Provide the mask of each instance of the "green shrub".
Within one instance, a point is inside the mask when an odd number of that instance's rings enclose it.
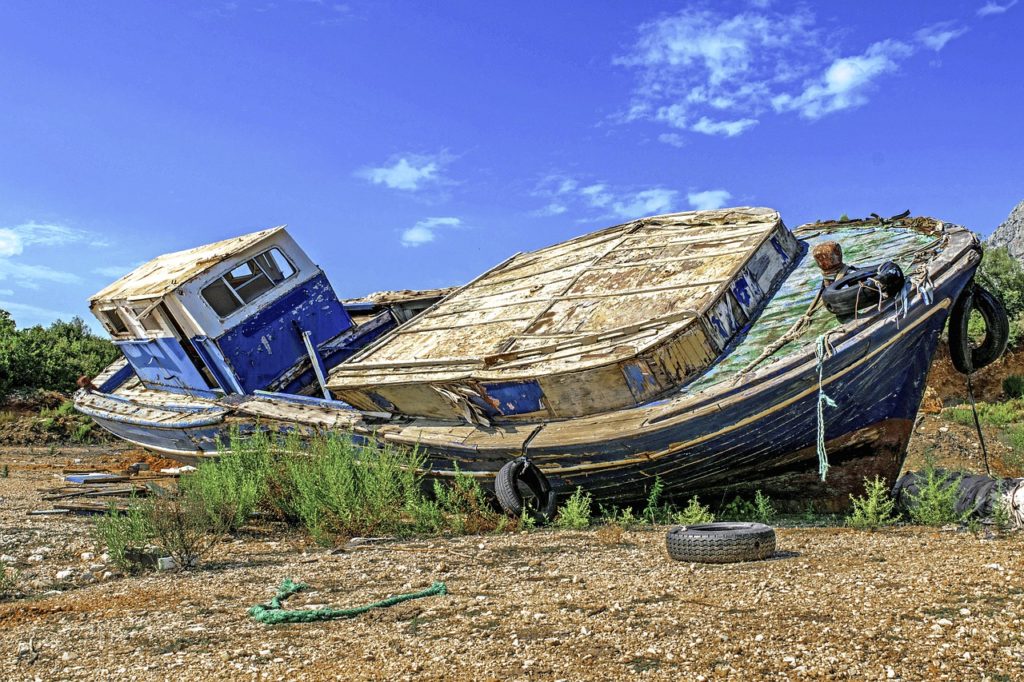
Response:
[[[652,525],[669,523],[675,511],[671,505],[662,502],[662,498],[664,490],[664,483],[660,477],[656,476],[654,482],[649,491],[645,507],[641,514],[643,520]]]
[[[880,478],[876,475],[873,480],[865,478],[865,495],[861,497],[850,496],[853,506],[853,512],[845,519],[848,526],[863,530],[874,530],[882,527],[894,525],[898,520],[898,516],[894,514],[895,502],[891,496],[885,479]]]
[[[556,526],[567,529],[580,529],[587,528],[591,522],[591,511],[592,499],[590,495],[585,493],[578,487],[569,499],[559,509],[555,522]]]
[[[234,434],[227,449],[221,449],[216,460],[201,462],[196,470],[181,478],[179,485],[182,494],[195,501],[188,504],[203,509],[210,519],[208,525],[212,528],[226,528],[232,532],[245,524],[250,516],[267,498],[272,461],[270,450],[270,438],[261,430],[245,439]]]
[[[1010,398],[1017,399],[1024,398],[1024,376],[1014,374],[1004,378],[1002,382],[1002,388],[1005,395]]]
[[[142,568],[135,557],[153,538],[153,529],[150,505],[143,502],[134,502],[127,511],[120,511],[111,506],[106,513],[97,519],[93,531],[96,541],[105,549],[114,565],[127,573],[137,572]]]
[[[485,493],[475,478],[463,472],[456,465],[453,480],[446,485],[435,479],[433,487],[434,500],[427,500],[417,492],[409,496],[406,502],[406,509],[414,519],[419,519],[413,526],[417,532],[469,534],[504,530],[519,523],[494,510],[490,504]]]
[[[998,403],[976,402],[980,424],[992,426],[1005,426],[1010,424],[1024,421],[1024,400],[1012,399]],[[974,427],[974,418],[969,404],[943,409],[943,417],[960,424]]]
[[[700,504],[698,497],[695,496],[690,498],[687,506],[682,510],[673,513],[672,518],[673,523],[686,526],[714,522],[715,517],[707,506]]]
[[[924,479],[918,481],[918,493],[908,496],[908,513],[914,522],[921,525],[938,526],[961,522],[964,518],[956,513],[956,504],[958,497],[960,477],[936,468],[933,461],[928,459],[922,472]]]
[[[620,507],[612,506],[606,506],[599,504],[598,507],[600,516],[603,521],[608,524],[615,524],[620,526],[624,529],[629,529],[643,522],[643,517],[637,517],[631,506],[624,506]]]
[[[755,520],[765,524],[769,524],[773,522],[777,516],[777,512],[772,504],[770,498],[759,490],[755,491],[754,507],[755,509],[754,514]]]
[[[230,530],[228,517],[211,516],[198,497],[187,495],[156,498],[147,508],[149,527],[154,544],[158,546],[162,555],[172,557],[178,570],[186,570],[196,565],[209,550]]]
[[[1001,532],[1008,530],[1013,526],[1011,505],[1011,501],[1007,498],[1006,491],[1000,485],[992,509],[992,522],[994,527]]]
[[[772,504],[771,499],[760,490],[757,490],[753,501],[744,500],[738,495],[720,510],[720,518],[732,521],[755,522],[770,524],[777,516],[776,510]]]
[[[407,535],[418,531],[438,532],[443,523],[443,509],[434,507],[424,498],[421,488],[422,475],[418,471],[423,463],[423,457],[416,452],[390,446],[356,445],[348,437],[333,435],[311,440],[308,452],[288,453],[284,458],[283,465],[293,496],[286,505],[294,510],[298,519],[316,541],[327,544],[337,537],[386,534]]]
[[[744,500],[737,494],[734,499],[721,508],[718,515],[720,519],[732,521],[752,521],[756,513],[756,509],[750,501]]]
[[[1024,267],[1003,247],[986,249],[980,266],[976,275],[976,280],[1001,300],[1006,309],[1010,324],[1010,345],[1016,346],[1021,337],[1022,326],[1021,320],[1024,315]]]
[[[94,335],[80,318],[73,318],[70,322],[56,321],[47,327],[37,326],[19,329],[8,312],[0,309],[0,399],[15,391],[42,389],[69,393],[75,390],[77,378],[82,375],[94,376],[111,363],[119,354],[115,346],[108,340]]]
[[[9,477],[9,467],[6,463],[0,466],[0,479],[5,479]]]

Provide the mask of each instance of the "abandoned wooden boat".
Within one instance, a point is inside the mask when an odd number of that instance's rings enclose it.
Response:
[[[528,254],[519,254],[412,316],[386,309],[388,331],[367,330],[367,342],[331,291],[311,284],[308,293],[322,294],[314,306],[300,293],[281,306],[258,297],[239,303],[238,331],[232,333],[203,291],[234,269],[273,248],[306,280],[322,275],[282,231],[218,251],[217,263],[188,276],[167,271],[168,283],[151,287],[141,305],[133,298],[131,280],[92,300],[101,321],[110,304],[129,316],[123,330],[109,324],[131,364],[112,368],[76,396],[76,406],[119,437],[189,461],[215,452],[231,428],[347,432],[358,438],[418,447],[425,454],[427,479],[451,477],[457,468],[491,487],[498,472],[526,456],[557,496],[582,488],[603,501],[629,502],[642,499],[657,476],[672,495],[724,494],[757,487],[779,500],[815,501],[822,510],[844,507],[867,475],[895,480],[904,456],[937,340],[955,303],[961,318],[971,310],[963,305],[982,251],[972,232],[934,219],[906,217],[813,223],[790,232],[770,209],[738,208],[647,217]],[[823,274],[809,252],[827,242],[839,242],[848,264],[864,265],[892,261],[900,272],[899,289],[884,289],[881,270],[825,273],[833,285],[858,279],[854,315],[835,315],[821,304]],[[153,351],[178,343],[177,363],[158,384],[146,364],[130,354],[159,336]],[[156,311],[169,320],[159,333],[136,320]],[[273,371],[259,365],[286,347],[291,364],[276,359]],[[316,324],[303,317],[319,305],[325,312]]]

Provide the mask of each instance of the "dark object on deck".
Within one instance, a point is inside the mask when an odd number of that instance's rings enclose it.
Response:
[[[713,523],[674,527],[667,532],[666,545],[670,557],[678,561],[709,563],[729,563],[767,559],[774,553],[776,546],[776,537],[774,529],[767,525],[755,523],[717,522]]]
[[[823,299],[828,310],[840,318],[852,316],[859,310],[878,305],[880,301],[892,298],[903,288],[905,277],[900,267],[890,260],[879,265],[860,268],[851,268],[844,274],[827,286],[823,292]]]
[[[502,510],[511,516],[521,517],[525,509],[537,522],[547,522],[553,520],[556,510],[557,499],[555,494],[543,473],[527,457],[520,457],[502,466],[495,479],[495,493]]]
[[[85,390],[90,392],[99,390],[93,383],[91,379],[87,375],[82,375],[77,379],[76,384],[78,388]]]
[[[1008,342],[1009,326],[1006,310],[999,300],[979,284],[974,282],[973,286],[966,287],[956,301],[950,315],[949,324],[949,346],[952,364],[957,371],[968,374],[983,368],[996,360],[1004,352]],[[983,342],[975,348],[967,335],[971,311],[976,310],[984,318],[986,333]]]
[[[841,273],[844,268],[842,247],[837,241],[827,241],[815,245],[812,250],[812,255],[822,273],[825,280],[826,286],[836,279]]]
[[[955,482],[959,487],[955,513],[961,516],[971,514],[981,518],[992,517],[997,501],[1009,495],[1024,482],[1024,478],[1009,478],[1003,479],[982,475],[967,475],[938,468],[935,473],[940,479],[944,478],[951,484]],[[913,499],[920,494],[920,488],[927,481],[923,472],[909,472],[898,479],[892,491],[892,496],[900,507],[908,511],[913,504]]]

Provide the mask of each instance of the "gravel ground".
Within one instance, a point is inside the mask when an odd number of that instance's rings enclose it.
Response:
[[[269,526],[221,545],[200,571],[113,577],[89,537],[90,520],[80,516],[28,517],[26,512],[43,507],[38,491],[56,484],[61,466],[76,458],[100,458],[105,451],[5,450],[0,456],[10,467],[10,478],[0,480],[0,553],[15,564],[28,597],[0,602],[0,679],[465,679],[469,680],[710,679],[1024,679],[1024,534],[989,540],[964,532],[905,527],[872,534],[837,528],[785,528],[778,530],[778,551],[772,560],[715,567],[671,562],[664,549],[664,528],[629,531],[620,536],[603,530],[561,531],[368,545],[336,554]],[[347,620],[268,627],[248,619],[246,607],[267,600],[286,576],[309,583],[314,590],[294,596],[288,605],[354,606],[445,581],[451,594],[404,603]]]

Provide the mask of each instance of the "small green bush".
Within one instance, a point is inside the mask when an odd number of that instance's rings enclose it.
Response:
[[[440,519],[440,512],[429,507],[418,509],[424,501],[420,487],[421,476],[417,471],[422,463],[422,456],[386,445],[380,447],[355,445],[348,437],[333,435],[311,441],[308,453],[289,453],[284,460],[284,466],[291,481],[295,497],[289,503],[308,532],[318,543],[329,544],[337,537],[349,537],[359,535],[408,534],[431,523],[430,518]],[[404,522],[403,515],[411,510],[413,519],[411,523]]]
[[[933,461],[928,459],[923,470],[924,480],[919,482],[917,494],[908,495],[908,513],[914,522],[921,525],[942,526],[952,523],[958,523],[964,520],[956,511],[956,504],[958,497],[960,477],[936,468]]]
[[[410,496],[406,502],[408,513],[421,521],[415,525],[417,532],[466,534],[506,530],[518,522],[494,510],[477,480],[462,471],[456,466],[453,480],[447,485],[435,480],[433,486],[434,500],[428,500],[418,493]],[[430,523],[423,525],[423,519],[431,519]]]
[[[737,495],[734,499],[721,508],[718,515],[722,520],[737,521],[748,521],[753,520],[756,510],[753,504]]]
[[[772,503],[770,497],[764,494],[761,490],[757,490],[753,501],[744,500],[738,495],[729,503],[722,508],[719,515],[723,520],[750,522],[758,522],[768,524],[772,523],[777,516],[777,512]]]
[[[1018,375],[1009,375],[1002,380],[1002,388],[1005,395],[1010,398],[1017,399],[1024,398],[1024,376]]]
[[[687,526],[714,522],[715,517],[707,506],[700,504],[698,496],[690,497],[688,504],[684,509],[674,512],[672,516],[672,522],[676,524]]]
[[[208,516],[210,528],[226,528],[233,532],[246,523],[249,517],[268,498],[268,488],[271,471],[270,439],[264,432],[260,431],[248,438],[242,438],[235,434],[228,449],[219,453],[217,460],[202,462],[195,471],[181,479],[179,486],[183,494],[195,501],[189,503],[189,508],[196,506],[203,509]]]
[[[758,489],[755,493],[754,505],[755,511],[755,520],[765,524],[769,524],[773,522],[777,516],[777,512],[775,508],[772,504],[770,498]]]
[[[9,477],[9,467],[6,463],[0,466],[0,479],[5,479]]]
[[[644,522],[643,516],[638,517],[630,506],[624,506],[620,507],[612,506],[607,506],[599,504],[598,507],[600,517],[604,523],[618,525],[627,530]]]
[[[1018,399],[1012,399],[1007,401],[996,403],[977,402],[978,418],[983,425],[996,426],[1003,426],[1024,421],[1024,400]],[[972,411],[968,404],[943,409],[943,417],[960,424],[973,427],[974,419]]]
[[[664,491],[664,484],[661,478],[656,476],[654,482],[649,491],[645,507],[641,514],[642,519],[647,523],[652,525],[669,523],[675,510],[671,505],[662,502],[662,498]]]
[[[592,499],[590,495],[585,493],[578,487],[572,495],[559,510],[555,523],[557,527],[568,529],[580,529],[587,528],[591,522],[591,511]]]
[[[850,496],[853,506],[853,512],[845,519],[848,526],[863,530],[875,530],[882,527],[893,525],[898,522],[898,515],[894,514],[895,502],[891,496],[885,479],[880,478],[876,475],[873,480],[865,478],[865,495],[861,497]]]
[[[136,553],[149,544],[155,531],[151,522],[151,507],[145,502],[134,502],[127,511],[120,511],[111,506],[106,513],[98,518],[93,529],[94,538],[105,549],[114,565],[126,573],[138,572],[142,568],[135,559]]]
[[[1011,501],[1007,498],[1006,491],[1000,486],[997,492],[996,498],[993,504],[992,513],[991,517],[993,526],[1000,532],[1006,531],[1013,526],[1011,505]]]
[[[159,547],[162,555],[172,557],[178,570],[185,570],[196,565],[206,554],[230,529],[228,516],[212,516],[198,497],[187,495],[157,498],[147,507],[149,528],[155,545]]]

